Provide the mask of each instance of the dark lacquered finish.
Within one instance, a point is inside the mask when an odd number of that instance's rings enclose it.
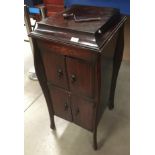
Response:
[[[40,54],[42,54],[42,58],[44,63],[46,74],[48,82],[59,86],[60,87],[68,89],[66,88],[68,88],[66,75],[65,62],[65,57],[61,55],[57,54],[54,52],[50,52],[45,50]]]
[[[73,112],[73,117],[74,123],[75,123],[86,129],[91,130],[89,131],[93,131],[93,121],[92,121],[94,117],[94,104],[88,100],[78,96],[72,95],[71,96],[71,108],[73,109],[72,114]]]
[[[67,120],[72,121],[72,118],[70,104],[69,97],[68,93],[56,87],[52,87],[50,91],[51,98],[53,103],[53,106],[55,114],[56,115]]]
[[[124,34],[123,30],[126,17],[120,15],[118,10],[114,9],[83,6],[74,6],[65,13],[73,13],[77,15],[77,17],[92,18],[98,17],[101,21],[86,21],[81,23],[76,21],[70,17],[64,20],[63,13],[57,14],[56,16],[48,18],[38,24],[38,28],[29,35],[33,38],[34,48],[34,61],[36,72],[46,100],[51,120],[51,128],[55,130],[54,115],[55,115],[72,122],[92,132],[93,132],[94,149],[97,150],[97,127],[103,113],[107,105],[110,109],[114,109],[114,95],[118,73],[122,59],[124,42]]]
[[[78,59],[72,58],[68,58],[66,59],[67,65],[67,69],[69,81],[70,91],[73,93],[84,95],[89,97],[93,97],[94,83],[94,66],[90,63],[85,62]],[[85,78],[86,77],[88,78]]]

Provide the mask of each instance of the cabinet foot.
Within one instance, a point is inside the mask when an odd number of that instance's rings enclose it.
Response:
[[[93,133],[93,146],[94,150],[97,150],[97,128]]]
[[[54,130],[57,128],[54,127],[56,126],[51,124],[50,127],[53,131]]]
[[[97,143],[94,143],[94,147],[93,145],[95,151],[96,149],[97,151]]]
[[[53,131],[54,130],[56,129],[54,119],[54,115],[52,119],[51,117],[51,122],[50,127]]]
[[[109,101],[109,105],[108,106],[109,110],[113,110],[114,108],[114,101]]]

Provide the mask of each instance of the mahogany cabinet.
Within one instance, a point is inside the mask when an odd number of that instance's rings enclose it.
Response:
[[[114,109],[114,95],[118,73],[122,59],[124,42],[124,35],[123,28],[126,17],[121,15],[117,9],[98,7],[74,5],[70,9],[63,13],[59,13],[54,16],[49,17],[38,23],[38,28],[29,35],[33,38],[34,50],[34,62],[37,76],[45,97],[47,104],[51,121],[51,128],[55,130],[54,115],[55,115],[78,125],[92,132],[93,131],[94,149],[97,149],[97,126],[106,107],[110,109]],[[67,13],[67,18],[63,16]]]

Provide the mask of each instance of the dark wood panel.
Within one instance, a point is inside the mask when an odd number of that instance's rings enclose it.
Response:
[[[81,126],[82,127],[91,131],[93,130],[93,126],[94,110],[94,104],[82,98],[76,97],[78,96],[71,95],[71,104],[73,116],[74,123]]]
[[[71,111],[70,106],[69,97],[68,93],[56,87],[51,87],[50,90],[50,92],[52,100],[54,112],[54,114],[58,116],[67,120],[72,121]]]
[[[96,60],[96,52],[85,49],[80,48],[78,47],[70,46],[66,44],[63,44],[49,41],[45,40],[47,41],[40,39],[38,39],[38,45],[43,51],[46,50],[54,52],[58,54],[67,56],[72,57],[78,58],[89,62],[95,62]]]
[[[77,59],[67,57],[66,60],[67,68],[69,83],[70,88],[71,92],[87,96],[92,98],[94,93],[93,94],[94,86],[94,68],[92,64],[88,63],[85,62]]]
[[[44,64],[47,77],[48,83],[51,83],[60,87],[68,89],[68,85],[66,75],[65,61],[65,57],[61,55],[59,55],[53,52],[51,52],[42,48],[41,49],[42,53],[41,51],[43,62]]]

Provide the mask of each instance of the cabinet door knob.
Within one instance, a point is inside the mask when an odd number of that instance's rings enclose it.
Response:
[[[62,76],[63,74],[63,73],[62,69],[58,69],[57,72],[59,80]]]
[[[71,76],[71,81],[73,84],[76,80],[76,76],[77,75],[73,74]]]
[[[68,106],[66,102],[64,105],[65,110],[68,110]]]

